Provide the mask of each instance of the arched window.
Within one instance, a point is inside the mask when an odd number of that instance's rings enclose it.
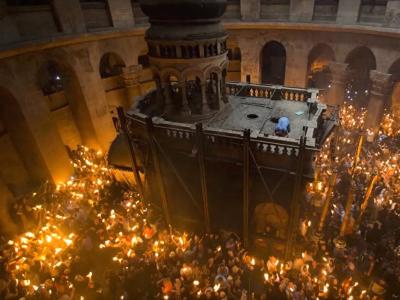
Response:
[[[327,89],[330,83],[331,79],[331,75],[328,66],[329,62],[335,60],[334,53],[330,47],[325,44],[318,44],[311,50],[308,56],[308,77],[307,79],[309,88],[310,87],[322,89]]]
[[[376,60],[374,55],[370,49],[364,46],[362,47],[358,47],[351,51],[347,57],[345,62],[349,64],[348,68],[349,72],[349,77],[346,94],[346,100],[354,102],[354,104],[364,107],[368,105],[368,98],[370,86],[371,85],[370,78],[370,70],[376,69]]]
[[[113,53],[105,53],[101,59],[100,64],[100,72],[101,78],[106,78],[120,75],[123,71],[123,68],[126,66],[123,60],[117,54]]]
[[[387,104],[387,108],[391,108],[392,112],[399,117],[400,113],[400,58],[394,62],[390,68],[388,72],[388,73],[392,74],[393,88],[390,99]]]
[[[276,41],[271,41],[264,46],[261,53],[261,68],[262,82],[269,84],[276,84],[283,85],[285,80],[286,56],[286,51],[283,45]]]
[[[64,89],[65,76],[63,72],[62,67],[53,61],[49,61],[44,64],[40,70],[39,75],[39,85],[42,90],[44,95],[48,95],[63,91]]]

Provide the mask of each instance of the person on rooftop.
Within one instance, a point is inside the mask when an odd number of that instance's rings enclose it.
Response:
[[[275,135],[282,137],[287,137],[289,132],[290,132],[290,122],[288,118],[284,116],[279,118],[277,124],[275,128]]]

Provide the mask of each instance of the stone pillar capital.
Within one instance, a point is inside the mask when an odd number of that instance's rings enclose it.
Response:
[[[333,82],[345,83],[345,80],[346,82],[348,76],[348,72],[347,67],[348,69],[348,64],[331,61],[330,63],[329,61],[328,67],[331,73]]]
[[[371,70],[370,73],[370,79],[372,84],[371,93],[379,96],[381,95],[383,96],[388,94],[389,93],[393,83],[392,80],[392,75],[387,73],[383,73],[375,70]]]
[[[376,132],[378,129],[383,116],[385,103],[387,99],[389,92],[392,86],[392,75],[390,74],[380,72],[375,70],[371,70],[369,75],[371,82],[371,91],[369,96],[368,111],[365,123],[365,127]]]
[[[347,71],[348,64],[344,63],[335,62],[331,61],[328,65],[332,78],[331,85],[326,98],[326,103],[330,105],[340,105],[344,103],[345,86],[348,76],[348,69]]]

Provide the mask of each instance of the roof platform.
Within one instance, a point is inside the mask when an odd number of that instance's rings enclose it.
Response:
[[[295,162],[298,158],[302,136],[306,141],[305,146],[307,165],[304,171],[305,177],[313,176],[312,158],[314,153],[319,151],[325,138],[334,127],[326,125],[330,122],[336,122],[332,118],[326,119],[324,114],[328,106],[318,101],[318,90],[289,88],[281,86],[257,85],[242,83],[226,83],[226,90],[228,97],[228,103],[209,119],[201,121],[205,140],[206,159],[228,161],[233,163],[242,161],[242,144],[245,130],[250,130],[250,147],[261,167],[291,172],[295,171]],[[145,114],[146,105],[150,105],[152,97],[156,97],[156,92],[145,95],[126,115],[131,138],[137,141],[145,141],[149,138],[147,125],[150,118],[152,125],[152,133],[158,141],[171,151],[191,156],[196,143],[196,124],[166,120],[161,116]],[[273,120],[282,116],[288,117],[291,123],[291,133],[286,137],[274,136],[275,124]],[[110,157],[111,165],[113,159]]]

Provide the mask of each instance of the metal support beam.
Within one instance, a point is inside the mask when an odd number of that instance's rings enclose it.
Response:
[[[136,157],[134,144],[130,137],[129,132],[129,130],[124,109],[121,107],[117,107],[118,116],[120,121],[121,128],[123,133],[126,137],[128,141],[129,149],[131,155],[132,165],[131,167],[134,174],[135,180],[138,187],[140,193],[143,198],[144,196],[144,187],[140,177],[139,170]]]
[[[152,158],[154,166],[155,174],[160,195],[163,212],[166,221],[168,226],[172,225],[171,218],[169,212],[167,197],[164,182],[162,177],[160,160],[159,158],[157,146],[154,139],[153,131],[154,131],[152,119],[150,116],[146,120],[146,126],[149,143]]]
[[[296,173],[294,185],[293,196],[291,204],[290,218],[289,221],[287,240],[285,255],[286,259],[291,258],[293,250],[293,243],[296,238],[296,233],[298,229],[300,213],[300,202],[302,198],[302,183],[304,164],[304,158],[306,143],[306,136],[301,136],[300,141],[299,153],[298,155]]]
[[[333,190],[335,186],[336,182],[337,175],[337,171],[335,170],[330,179],[329,185],[328,188],[323,206],[319,223],[318,228],[318,233],[322,233],[327,215],[330,205],[333,194]]]
[[[250,129],[245,129],[243,135],[243,235],[244,247],[248,247],[249,243],[249,158],[250,136]]]
[[[208,201],[208,196],[207,181],[205,165],[204,144],[204,137],[202,124],[198,123],[196,126],[196,139],[198,151],[197,155],[200,175],[201,183],[201,188],[203,204],[204,216],[206,233],[211,231],[210,224],[209,208]]]

